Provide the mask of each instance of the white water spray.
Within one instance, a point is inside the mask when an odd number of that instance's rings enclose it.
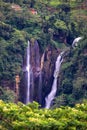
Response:
[[[26,103],[27,105],[30,101],[30,42],[28,41],[27,54],[27,63],[26,67],[27,75],[27,86],[26,99]]]
[[[82,37],[79,37],[75,38],[72,44],[72,47],[76,47],[77,46],[79,41],[84,38]]]
[[[51,91],[47,97],[45,98],[46,104],[45,108],[49,109],[51,105],[51,103],[54,98],[56,94],[57,88],[57,78],[58,78],[61,65],[61,64],[63,61],[62,54],[63,56],[64,52],[61,52],[57,58],[55,66],[54,77],[54,79]]]

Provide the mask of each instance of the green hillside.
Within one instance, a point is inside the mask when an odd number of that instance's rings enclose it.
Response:
[[[87,130],[87,69],[87,0],[0,0],[0,130],[61,130]],[[63,56],[63,61],[61,65],[60,72],[58,76],[58,80],[57,84],[58,88],[55,99],[53,99],[51,108],[49,109],[42,108],[45,101],[40,105],[36,102],[30,103],[26,105],[19,102],[24,95],[19,93],[26,91],[22,88],[23,82],[22,83],[23,73],[23,63],[25,59],[26,51],[27,44],[28,40],[32,43],[36,40],[38,41],[40,52],[40,60],[44,53],[45,55],[45,65],[42,77],[47,80],[41,82],[43,83],[41,87],[43,94],[41,93],[42,98],[46,96],[51,88],[50,89],[50,84],[52,81],[48,82],[49,79],[49,78],[53,80],[53,75],[50,76],[51,72],[53,73],[56,61],[55,61],[57,56],[60,52],[64,50],[65,52]],[[73,40],[78,37],[82,37],[82,39],[78,42],[77,46],[72,47]],[[37,89],[37,85],[36,83],[35,93],[38,99]],[[45,82],[47,85],[47,81],[49,86],[45,86]],[[16,76],[19,76],[19,79],[16,79]],[[39,81],[36,76],[36,82]],[[49,60],[49,55],[52,57]],[[45,75],[47,71],[49,74]]]
[[[22,67],[25,51],[27,44],[27,40],[31,40],[37,39],[39,43],[40,47],[41,54],[44,52],[45,48],[49,45],[51,45],[56,48],[60,48],[61,50],[68,47],[71,49],[65,58],[65,62],[62,66],[60,80],[60,86],[58,91],[59,97],[59,98],[55,100],[56,103],[60,101],[60,105],[64,103],[66,105],[73,105],[79,101],[79,102],[83,100],[83,99],[87,99],[87,80],[86,82],[87,74],[87,65],[86,67],[87,59],[87,6],[87,1],[85,0],[69,0],[71,1],[65,0],[36,0],[0,0],[0,86],[3,87],[9,87],[8,85],[15,82],[15,75],[19,74],[21,78],[22,74]],[[79,36],[83,36],[83,39],[75,49],[72,49],[71,45],[74,39],[75,38]],[[65,102],[62,100],[63,96],[66,97]],[[53,106],[55,107],[58,105],[56,104]]]

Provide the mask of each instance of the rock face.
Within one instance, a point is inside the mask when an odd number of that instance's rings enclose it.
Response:
[[[31,78],[31,85],[30,90],[31,98],[31,102],[34,101],[36,101],[40,103],[43,108],[45,105],[45,98],[49,93],[51,89],[53,81],[53,75],[55,66],[55,62],[57,57],[60,52],[60,51],[51,46],[47,46],[47,48],[46,48],[44,53],[42,54],[40,54],[39,49],[39,45],[37,41],[31,41],[30,48],[30,55],[31,71],[32,71]],[[23,75],[23,77],[21,81],[20,88],[20,92],[21,100],[24,104],[25,103],[26,95],[26,90],[27,92],[26,85],[27,87],[26,82],[26,72],[24,72]],[[26,64],[26,60],[24,60],[24,65]]]
[[[50,93],[52,86],[54,77],[53,79],[53,77],[55,66],[55,62],[57,57],[59,53],[59,50],[58,50],[51,46],[48,46],[46,49],[44,58],[44,62],[42,71],[43,77],[42,75],[43,79],[42,77],[43,84],[42,82],[43,86],[42,84],[42,93],[43,91],[42,96],[42,105],[44,108],[45,104],[45,97]]]
[[[31,48],[30,52],[31,50],[30,55],[30,60],[32,69],[35,77],[39,77],[38,76],[40,72],[40,59],[39,46],[37,41],[33,42],[35,43],[31,42]]]

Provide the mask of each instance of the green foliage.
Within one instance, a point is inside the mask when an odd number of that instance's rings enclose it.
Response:
[[[62,65],[62,69],[64,70],[71,66],[73,63],[71,62],[67,62]]]
[[[72,93],[73,88],[72,81],[71,83],[68,79],[64,79],[62,83],[62,89],[63,93],[68,94]]]
[[[57,108],[61,106],[66,106],[68,102],[67,101],[67,95],[65,94],[61,94],[61,95],[55,98],[54,104],[52,108]]]
[[[3,101],[8,102],[14,102],[15,100],[15,94],[12,90],[8,89],[10,88],[6,89],[2,87],[0,87],[0,101],[2,98]]]
[[[86,91],[87,82],[86,79],[82,77],[78,77],[77,79],[73,81],[73,89],[74,87],[73,91],[73,95],[74,95],[76,100],[77,100],[84,97],[87,98],[85,97]]]
[[[6,25],[5,23],[1,22],[0,23],[0,36],[6,40],[9,40],[12,36],[12,32],[14,31],[10,25]]]
[[[63,31],[67,31],[67,28],[65,22],[61,20],[57,20],[54,24],[56,29],[63,30]]]
[[[7,130],[25,130],[25,129],[30,130],[45,130],[43,129],[50,130],[66,130],[64,129],[71,130],[86,130],[87,128],[87,103],[85,102],[82,104],[77,104],[74,108],[68,107],[61,107],[56,109],[50,110],[44,109],[32,108],[28,105],[25,105],[21,103],[18,103],[18,105],[11,103],[9,103],[7,104],[0,100],[0,129]]]
[[[55,1],[51,0],[50,3],[51,6],[57,7],[60,3],[60,1],[54,0]]]

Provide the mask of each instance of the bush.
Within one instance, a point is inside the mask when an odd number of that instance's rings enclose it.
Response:
[[[34,106],[35,102],[34,104],[29,105],[25,105],[21,103],[18,103],[18,105],[11,103],[6,104],[6,103],[0,100],[0,129],[7,130],[41,130],[60,130],[86,130],[87,128],[87,102],[86,102],[82,104],[77,104],[74,108],[68,107],[62,107],[51,110],[44,109],[40,109],[31,107],[31,105]]]
[[[14,102],[15,100],[16,95],[15,94],[13,91],[8,88],[9,89],[6,89],[2,87],[0,87],[0,101],[2,98],[3,101],[8,102]]]

